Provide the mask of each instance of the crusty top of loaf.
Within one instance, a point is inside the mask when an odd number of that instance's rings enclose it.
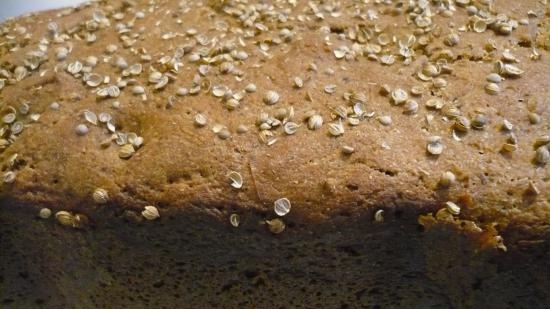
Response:
[[[550,220],[548,157],[550,66],[548,50],[550,43],[548,10],[545,0],[453,1],[212,1],[97,1],[74,8],[29,15],[7,21],[0,28],[0,96],[4,120],[1,158],[4,171],[3,197],[51,208],[93,213],[93,191],[100,187],[108,191],[110,207],[141,209],[145,205],[156,205],[159,209],[201,207],[219,212],[258,210],[272,211],[274,201],[285,196],[292,204],[291,217],[327,221],[335,215],[403,206],[416,210],[436,210],[450,200],[462,208],[461,216],[478,222],[521,223],[544,227]],[[243,177],[242,189],[232,187],[227,175],[230,171],[236,171]],[[444,178],[452,172],[456,178],[447,189]],[[141,146],[121,145],[137,141],[135,136],[144,138]],[[470,128],[461,128],[457,122],[469,122]],[[410,100],[401,103],[402,89]],[[94,114],[101,118],[94,125]]]

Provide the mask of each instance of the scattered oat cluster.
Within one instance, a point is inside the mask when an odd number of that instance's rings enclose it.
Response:
[[[491,64],[483,80],[472,82],[472,90],[481,91],[489,102],[503,97],[521,87],[522,78],[529,73],[525,66],[543,59],[542,49],[549,45],[537,36],[537,24],[545,12],[530,10],[520,17],[514,12],[499,12],[493,1],[478,0],[413,1],[369,0],[357,2],[294,1],[257,2],[239,1],[193,1],[167,4],[161,1],[149,1],[145,4],[125,0],[121,6],[93,3],[61,11],[46,23],[40,38],[16,21],[7,22],[0,27],[0,56],[7,60],[0,63],[0,96],[8,87],[17,87],[27,79],[44,79],[51,75],[78,83],[95,102],[94,108],[78,108],[83,95],[75,94],[70,101],[53,98],[47,110],[27,101],[1,105],[0,149],[7,150],[24,131],[40,123],[42,114],[74,110],[74,139],[94,139],[102,150],[117,146],[118,159],[130,161],[147,147],[148,137],[123,126],[119,121],[128,111],[151,105],[163,114],[197,97],[203,98],[203,105],[182,118],[192,124],[196,134],[213,134],[212,143],[232,143],[254,132],[261,147],[270,147],[284,139],[299,140],[300,135],[313,134],[332,141],[343,160],[350,160],[362,153],[362,140],[345,138],[361,133],[367,135],[375,128],[379,132],[404,132],[403,117],[414,119],[422,129],[421,147],[425,150],[425,160],[436,160],[446,155],[450,144],[469,143],[470,134],[501,135],[501,156],[510,156],[517,152],[522,138],[517,116],[512,120],[496,118],[495,113],[481,105],[473,111],[452,92],[460,60],[467,59],[470,66]],[[380,70],[399,77],[393,85],[368,81],[377,80],[364,71],[365,87],[350,87],[346,75],[359,63],[368,63]],[[296,74],[281,82],[282,77],[263,75],[262,68],[273,61],[294,58],[297,51],[302,60]],[[546,126],[535,141],[529,160],[538,168],[550,163],[550,138]],[[531,97],[521,102],[529,105],[521,126],[529,125],[539,129],[544,122],[541,105]],[[529,56],[519,55],[513,45],[504,48],[491,38],[509,37],[523,29],[528,29],[529,37],[520,39],[520,46],[529,50]],[[231,171],[227,175],[229,186],[236,190],[246,187],[248,174]],[[5,183],[15,183],[18,157],[16,153],[7,162],[3,177]],[[459,180],[450,170],[436,177],[439,189],[449,189]],[[275,200],[274,212],[283,217],[291,210],[289,198]],[[95,204],[107,204],[110,198],[106,189],[97,188],[91,196]],[[73,225],[79,218],[69,213],[57,213],[56,218],[65,225]],[[281,218],[265,221],[274,234],[285,230]],[[160,216],[155,206],[146,206],[142,213],[144,219],[153,220]],[[204,24],[191,24],[185,21],[195,11],[204,15]],[[461,207],[449,201],[446,208],[452,215],[459,215]],[[399,146],[384,140],[380,144],[382,149],[395,152]],[[85,17],[78,22],[64,22],[76,13]],[[322,46],[311,47],[307,36],[313,36]],[[233,214],[229,220],[234,227],[239,225],[239,215]],[[383,222],[383,209],[375,213],[375,221]],[[22,60],[10,62],[10,56],[23,53]],[[161,42],[157,47],[147,43],[154,39]],[[481,41],[478,46],[472,46],[472,38]],[[254,111],[254,120],[243,116]]]

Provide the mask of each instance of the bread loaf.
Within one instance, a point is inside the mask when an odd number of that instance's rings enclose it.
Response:
[[[338,308],[439,308],[542,308],[550,306],[548,247],[550,156],[549,68],[550,24],[547,0],[453,1],[233,1],[117,0],[90,2],[77,7],[27,15],[4,22],[0,28],[0,99],[3,124],[0,138],[3,181],[0,194],[0,302],[10,308],[290,308],[313,307]]]

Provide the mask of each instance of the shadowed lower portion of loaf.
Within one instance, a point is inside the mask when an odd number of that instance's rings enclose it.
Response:
[[[0,208],[0,308],[137,308],[442,308],[548,308],[550,304],[550,248],[546,242],[518,242],[505,253],[493,249],[479,250],[468,236],[442,224],[425,231],[416,222],[416,217],[401,209],[387,214],[386,223],[374,223],[366,217],[336,218],[340,223],[309,226],[289,223],[284,234],[274,235],[258,227],[258,221],[266,219],[260,212],[243,217],[239,228],[223,224],[202,212],[175,212],[166,214],[155,224],[138,221],[103,210],[106,219],[84,230],[67,229],[50,220],[33,219],[36,214],[29,212],[29,208],[11,204]],[[514,235],[504,235],[509,239],[514,239]]]

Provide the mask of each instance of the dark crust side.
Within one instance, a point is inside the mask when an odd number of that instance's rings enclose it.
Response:
[[[0,210],[0,303],[2,308],[68,308],[81,309],[104,308],[222,308],[327,308],[547,308],[550,304],[550,280],[547,275],[550,270],[550,249],[548,242],[528,243],[510,247],[508,252],[492,249],[479,251],[469,236],[446,224],[424,231],[405,214],[381,224],[371,223],[367,217],[346,219],[344,224],[324,223],[309,227],[289,223],[284,234],[274,235],[258,227],[264,216],[250,215],[244,218],[239,228],[220,224],[202,211],[180,211],[166,216],[154,223],[109,214],[93,228],[77,230],[60,226],[53,221],[38,219],[27,207],[5,206]]]

